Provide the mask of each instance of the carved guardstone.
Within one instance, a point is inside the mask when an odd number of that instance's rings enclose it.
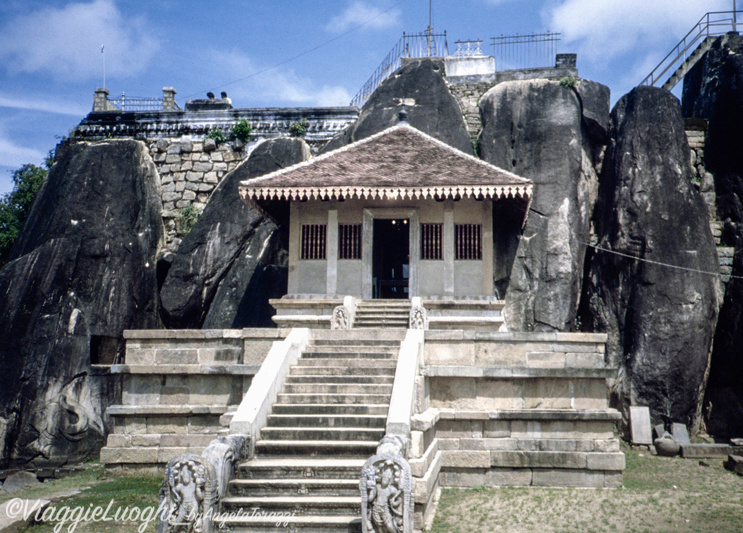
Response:
[[[186,454],[171,460],[166,467],[165,478],[160,491],[160,512],[158,528],[158,533],[213,533],[212,519],[217,511],[217,478],[214,467],[208,459],[192,454]]]
[[[337,330],[347,330],[351,329],[351,317],[350,310],[345,305],[341,305],[335,307],[333,311],[332,324],[332,329]]]
[[[413,480],[410,465],[404,457],[405,443],[387,442],[388,437],[384,437],[378,449],[378,454],[367,460],[362,470],[360,485],[362,509],[362,533],[413,533]]]
[[[429,326],[429,320],[428,322],[427,312],[425,308],[421,306],[413,306],[410,311],[409,316],[409,329],[414,329],[427,330]]]

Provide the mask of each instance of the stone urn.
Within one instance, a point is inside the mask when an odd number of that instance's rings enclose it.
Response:
[[[657,454],[661,456],[667,456],[669,457],[678,455],[680,450],[680,444],[669,432],[664,432],[663,436],[654,440],[654,444]]]

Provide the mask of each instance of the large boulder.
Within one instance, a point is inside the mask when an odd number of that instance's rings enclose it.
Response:
[[[363,107],[357,121],[323,148],[323,153],[363,139],[397,124],[398,116],[404,102],[410,124],[421,131],[451,146],[469,154],[473,153],[472,142],[467,130],[461,109],[456,99],[449,90],[443,78],[443,61],[425,58],[409,60],[378,87]]]
[[[505,314],[508,329],[524,331],[570,331],[575,328],[586,247],[590,234],[590,220],[598,189],[597,167],[605,143],[609,114],[609,90],[605,86],[586,80],[579,80],[577,86],[571,87],[552,80],[504,81],[491,89],[481,98],[480,107],[483,128],[479,141],[480,156],[490,163],[534,181],[534,197],[510,275],[504,271],[502,279],[495,279],[497,287],[507,288]]]
[[[170,328],[202,328],[209,314],[208,327],[220,328],[270,325],[270,311],[266,304],[256,306],[242,300],[258,298],[263,295],[244,292],[252,281],[278,269],[277,277],[281,278],[281,269],[286,262],[282,246],[277,246],[278,230],[255,208],[242,202],[237,189],[241,181],[259,176],[310,159],[310,148],[303,140],[294,138],[278,138],[261,142],[252,152],[249,158],[224,178],[215,190],[198,221],[181,242],[160,292],[163,320]],[[272,287],[270,296],[281,296],[281,279]],[[272,246],[263,246],[269,240]]]
[[[649,406],[654,423],[680,422],[697,428],[709,359],[710,349],[719,306],[719,267],[706,206],[691,180],[690,154],[678,100],[666,90],[649,87],[638,87],[620,99],[612,112],[612,140],[606,155],[595,219],[599,243],[591,262],[586,288],[586,316],[583,323],[589,330],[608,333],[607,358],[610,364],[620,368],[614,399],[627,415],[629,405]]]
[[[105,433],[105,408],[114,401],[117,391],[110,377],[90,364],[121,362],[124,329],[158,328],[156,261],[158,250],[164,239],[159,177],[145,145],[139,141],[119,140],[93,144],[79,143],[71,146],[53,168],[34,205],[10,263],[0,273],[0,456],[13,464],[56,465],[82,460],[102,445]]]
[[[713,174],[717,196],[717,210],[719,218],[724,221],[723,244],[735,247],[734,276],[743,276],[743,152],[740,148],[743,143],[743,37],[736,34],[728,34],[717,39],[712,48],[684,79],[683,98],[683,112],[686,117],[707,119],[708,128],[704,157],[704,165]],[[707,394],[705,402],[707,428],[710,433],[722,437],[738,437],[743,435],[743,347],[743,280],[734,277],[727,285],[715,336]]]

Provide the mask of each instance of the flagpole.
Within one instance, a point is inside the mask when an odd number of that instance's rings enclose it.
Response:
[[[105,90],[106,86],[106,74],[105,53],[105,45],[101,45],[101,51],[103,58],[103,87]]]

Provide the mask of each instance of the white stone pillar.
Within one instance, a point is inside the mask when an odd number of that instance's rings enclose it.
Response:
[[[300,255],[301,228],[300,207],[297,202],[290,202],[289,240],[288,275],[288,286],[287,288],[288,294],[295,294],[299,293],[298,263]]]
[[[338,274],[337,270],[338,262],[338,213],[337,209],[329,209],[328,213],[327,232],[327,238],[326,261],[327,266],[326,285],[326,294],[329,296],[335,295],[337,290],[337,280]]]
[[[493,214],[492,201],[488,200],[483,200],[482,237],[482,255],[483,295],[490,296],[494,295],[494,263],[495,259],[494,254],[493,227]]]
[[[373,234],[374,218],[372,212],[365,208],[363,212],[362,235],[362,298],[371,300],[373,287],[372,278],[373,246]]]
[[[452,201],[446,200],[444,207],[443,240],[442,241],[444,265],[444,294],[450,296],[454,296],[454,261],[455,255],[454,244],[454,211]]]

